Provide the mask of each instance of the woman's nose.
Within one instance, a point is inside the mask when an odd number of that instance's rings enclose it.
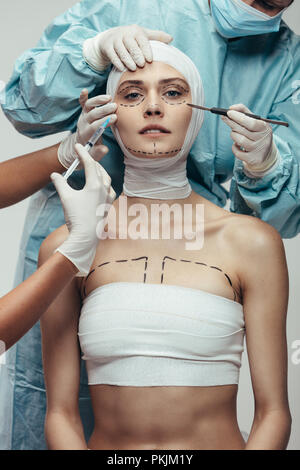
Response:
[[[150,103],[146,105],[144,112],[144,117],[158,116],[162,117],[163,115],[163,108],[161,104],[155,103]]]

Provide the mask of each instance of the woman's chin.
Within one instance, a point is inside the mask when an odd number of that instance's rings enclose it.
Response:
[[[151,145],[145,145],[134,148],[129,145],[125,148],[134,156],[146,159],[172,158],[177,155],[181,148],[172,148],[164,146],[160,146],[156,144],[151,143]]]
[[[131,152],[132,154],[133,155],[142,159],[158,159],[167,158],[171,158],[176,156],[178,152],[173,154],[167,153],[169,152],[164,153],[154,154],[136,153]]]

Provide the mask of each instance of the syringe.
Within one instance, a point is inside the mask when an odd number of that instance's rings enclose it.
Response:
[[[97,130],[92,136],[90,139],[84,147],[88,152],[95,144],[101,136],[102,135],[110,120],[110,118],[107,118],[107,119]],[[67,178],[74,172],[78,165],[79,165],[80,161],[77,157],[72,164],[68,169],[64,176],[65,179],[69,179]]]

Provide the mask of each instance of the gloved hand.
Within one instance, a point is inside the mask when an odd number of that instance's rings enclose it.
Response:
[[[55,250],[60,252],[72,262],[77,267],[79,271],[75,276],[86,276],[89,272],[92,263],[95,256],[97,245],[99,241],[97,234],[101,235],[105,226],[108,212],[110,207],[116,196],[115,192],[111,186],[111,178],[102,166],[94,160],[83,146],[76,144],[75,148],[79,158],[85,169],[86,183],[83,189],[79,190],[72,189],[62,175],[53,172],[50,176],[56,188],[62,202],[66,224],[69,230],[69,235],[62,245]],[[101,204],[102,211],[98,211]]]
[[[244,104],[231,105],[227,114],[228,117],[222,116],[222,120],[232,129],[231,136],[234,142],[232,149],[235,156],[239,159],[243,161],[246,174],[253,177],[261,177],[277,162],[279,155],[278,150],[273,140],[273,134],[271,125],[263,121],[249,117],[238,111],[252,113]]]
[[[95,132],[105,121],[110,116],[110,121],[108,126],[115,123],[117,119],[116,114],[111,114],[116,111],[117,107],[116,103],[110,102],[112,98],[108,95],[99,95],[88,100],[88,92],[85,88],[80,95],[79,101],[82,107],[82,112],[78,120],[76,132],[67,136],[61,143],[58,149],[58,159],[65,168],[69,168],[77,156],[75,149],[75,144],[78,143],[85,145]],[[102,144],[102,139],[100,138],[99,140],[90,151],[90,154],[94,159],[99,161],[108,151],[108,148]],[[81,163],[76,169],[82,169]]]
[[[136,70],[136,65],[143,68],[146,59],[147,62],[152,62],[153,58],[151,48],[149,44],[149,40],[157,40],[168,44],[173,39],[170,35],[162,31],[152,30],[135,25],[115,27],[102,32],[92,38],[87,39],[83,44],[83,56],[86,62],[94,69],[98,71],[102,71],[106,69],[111,62],[121,72],[126,70],[126,68],[133,71]]]

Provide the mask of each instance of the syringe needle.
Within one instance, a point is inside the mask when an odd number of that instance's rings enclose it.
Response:
[[[84,147],[87,151],[91,151],[90,150],[100,138],[108,124],[111,118],[107,118],[103,125],[102,125],[98,128]],[[80,161],[77,157],[72,164],[68,169],[64,176],[65,179],[67,180],[72,173],[74,172],[78,165],[79,165]]]

